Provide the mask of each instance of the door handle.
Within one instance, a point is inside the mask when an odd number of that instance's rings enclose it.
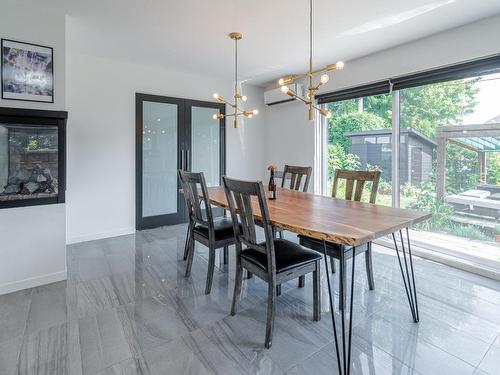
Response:
[[[190,167],[190,150],[188,149],[184,150],[186,151],[186,169],[187,171]]]
[[[181,164],[180,169],[184,171],[188,170],[187,169],[185,166],[185,156],[184,151],[186,150],[181,150]]]

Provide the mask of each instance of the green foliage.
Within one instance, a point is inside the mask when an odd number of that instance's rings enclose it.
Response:
[[[479,178],[478,159],[478,155],[477,153],[454,144],[448,144],[446,152],[446,188],[449,193],[459,193],[467,190],[476,188]]]
[[[473,226],[467,225],[457,224],[453,224],[448,228],[447,232],[450,234],[461,237],[474,240],[489,241],[491,240],[491,237],[487,235],[478,228]]]
[[[346,113],[339,116],[334,116],[329,120],[328,127],[328,142],[339,145],[343,148],[345,152],[349,152],[349,138],[344,134],[348,132],[371,130],[377,129],[390,128],[390,123],[389,125],[380,117],[375,114],[366,112],[352,112],[350,113]]]
[[[328,178],[332,180],[335,169],[343,169],[356,170],[360,168],[359,156],[355,155],[346,153],[343,148],[340,144],[328,144]]]
[[[487,168],[486,177],[486,182],[489,184],[500,185],[500,152],[491,152],[486,154],[486,164]]]
[[[400,91],[400,123],[402,127],[411,128],[418,130],[430,137],[435,137],[437,127],[451,125],[460,123],[464,117],[473,112],[477,103],[476,96],[479,90],[474,84],[481,78],[471,80],[465,80],[446,82],[439,84],[420,86]]]
[[[431,186],[427,185],[423,187],[423,188],[421,193],[417,196],[415,201],[411,203],[409,208],[428,212],[432,213],[432,219],[431,219],[419,224],[419,229],[430,231],[443,230],[452,226],[451,217],[454,211],[452,206],[444,201],[442,198],[437,198],[434,193]]]

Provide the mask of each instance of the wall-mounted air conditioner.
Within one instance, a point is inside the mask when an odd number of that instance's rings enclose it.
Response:
[[[287,102],[293,101],[297,99],[291,97],[281,91],[281,88],[278,88],[270,90],[264,92],[264,100],[266,105],[274,105]],[[296,92],[299,96],[303,97],[303,87],[301,84],[294,83],[287,86]]]

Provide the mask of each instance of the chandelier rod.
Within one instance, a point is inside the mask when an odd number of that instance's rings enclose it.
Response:
[[[235,85],[234,94],[236,95],[238,92],[237,86],[238,82],[238,40],[239,39],[235,38],[235,80],[234,87]]]

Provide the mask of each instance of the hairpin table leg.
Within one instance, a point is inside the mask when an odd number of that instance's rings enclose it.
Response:
[[[411,250],[409,231],[406,227],[406,232],[408,252],[408,258],[407,256],[402,230],[399,230],[403,262],[401,259],[400,253],[396,239],[396,235],[393,233],[392,235],[396,251],[405,289],[413,319],[416,324],[419,320],[419,316],[417,295],[416,288]]]

